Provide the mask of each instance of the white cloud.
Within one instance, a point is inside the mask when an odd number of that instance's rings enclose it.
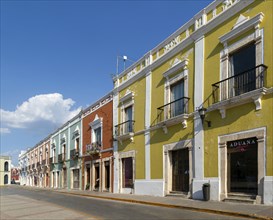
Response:
[[[81,108],[78,108],[74,110],[71,109],[75,103],[71,98],[64,99],[62,95],[58,93],[54,93],[52,94],[44,94],[35,96],[30,98],[26,101],[21,104],[22,105],[17,106],[15,111],[7,111],[3,109],[0,109],[2,127],[4,125],[3,131],[7,133],[10,128],[18,128],[23,129],[34,130],[41,127],[45,131],[49,131],[49,128],[53,128],[57,128],[77,114],[78,114]]]
[[[10,133],[10,129],[8,128],[0,128],[0,133],[2,134],[6,134]]]

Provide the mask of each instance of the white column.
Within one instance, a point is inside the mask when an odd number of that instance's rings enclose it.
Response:
[[[193,199],[203,199],[202,190],[202,186],[204,182],[204,133],[203,126],[197,110],[194,119],[194,141],[193,156],[194,154],[193,163],[193,196],[192,194]],[[203,36],[195,41],[195,74],[194,79],[195,77],[194,88],[195,88],[194,95],[194,108],[195,110],[202,105],[203,101],[204,93],[204,48],[205,40]]]
[[[114,177],[113,192],[115,193],[119,193],[119,165],[118,148],[118,141],[113,141],[114,159]],[[116,89],[113,93],[113,134],[115,134],[115,125],[119,124],[118,123],[118,105],[119,103],[118,92]]]
[[[151,80],[152,76],[151,72],[150,72],[146,74],[146,91],[145,110],[145,129],[149,129],[151,121]],[[150,180],[150,132],[149,130],[145,132],[145,178],[146,180]]]

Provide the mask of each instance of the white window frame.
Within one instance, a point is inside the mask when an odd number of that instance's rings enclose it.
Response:
[[[241,15],[231,31],[227,33],[219,38],[220,42],[223,44],[224,48],[220,53],[220,81],[230,77],[229,72],[229,64],[230,66],[229,59],[231,54],[240,49],[253,42],[256,46],[256,66],[263,64],[264,60],[263,36],[264,35],[263,30],[264,29],[260,29],[259,25],[262,21],[264,16],[262,12],[250,19],[245,17]],[[220,87],[220,102],[227,99],[234,98],[232,97],[228,97],[228,87],[222,84]],[[253,32],[250,34],[232,44],[228,43],[236,38],[241,36],[245,33],[253,28]],[[222,108],[221,112],[223,119],[225,116],[225,112]],[[256,106],[256,110],[258,110],[257,105]],[[254,101],[256,105],[256,101],[254,100]]]
[[[121,108],[120,106],[121,112],[121,122],[119,123],[122,123],[126,121],[126,116],[125,109],[131,107],[132,109],[132,119],[133,121],[135,117],[134,106],[134,93],[132,91],[128,90],[127,90],[125,95],[121,98],[120,99],[120,104]],[[123,131],[123,132],[119,134],[123,135],[126,135],[127,133]]]
[[[136,153],[135,150],[131,150],[133,151],[123,152],[122,151],[119,155],[119,187],[119,191],[122,193],[134,193],[135,185],[135,181],[136,173],[135,175],[136,170],[135,165],[135,157]],[[123,188],[123,163],[122,159],[127,158],[129,157],[132,157],[133,175],[133,188]]]
[[[188,78],[189,71],[188,68],[189,60],[186,58],[182,60],[176,58],[173,64],[167,71],[163,73],[163,77],[165,78],[164,93],[164,105],[169,104],[171,101],[171,86],[178,82],[182,80],[184,81],[184,97],[189,97],[189,93]],[[172,118],[167,116],[169,116],[169,111],[164,111],[164,121],[169,120],[171,120],[176,117],[181,118],[183,128],[187,128],[187,119],[189,117],[185,114],[180,115]],[[164,133],[168,132],[166,125],[163,126]],[[188,106],[187,102],[185,108],[187,112],[188,110]]]
[[[67,146],[67,143],[66,145],[67,139],[65,133],[61,139],[61,152],[60,150],[62,157],[62,159],[66,160],[67,156],[66,154],[65,156],[64,154],[64,150],[65,148],[65,153],[67,154],[67,148],[66,150]],[[65,157],[63,159],[63,154]]]
[[[96,129],[101,128],[101,142],[100,140],[101,145],[101,149],[103,149],[103,118],[99,118],[97,114],[96,115],[93,121],[94,122],[89,123],[89,125],[91,128],[91,143],[95,143],[97,142],[95,132]]]

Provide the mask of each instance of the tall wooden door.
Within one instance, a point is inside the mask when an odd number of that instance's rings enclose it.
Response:
[[[188,149],[186,148],[184,149],[179,150],[175,151],[172,151],[172,190],[175,191],[188,192],[189,190],[189,156]]]

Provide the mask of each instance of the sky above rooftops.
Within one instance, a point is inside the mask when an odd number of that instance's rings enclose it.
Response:
[[[17,165],[17,159],[20,151],[34,146],[43,139],[80,111],[81,108],[85,108],[109,92],[113,89],[112,76],[117,70],[116,66],[117,56],[125,55],[131,60],[137,61],[147,52],[155,47],[189,20],[197,13],[212,2],[211,0],[149,1],[93,1],[83,0],[75,1],[71,0],[47,1],[1,0],[1,116],[1,145],[0,154],[12,156],[13,165]],[[124,64],[119,64],[119,73]],[[133,63],[127,63],[128,66]]]

